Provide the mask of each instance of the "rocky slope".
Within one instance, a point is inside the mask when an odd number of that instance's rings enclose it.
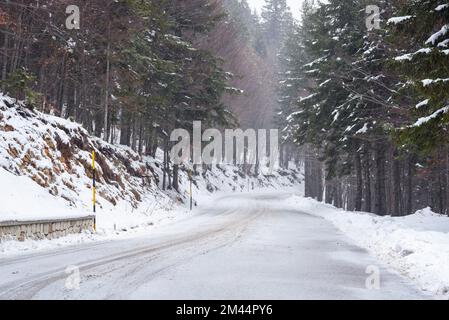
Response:
[[[176,205],[187,205],[188,187],[187,168],[183,168],[180,173],[180,193],[173,190],[161,191],[162,171],[161,153],[154,158],[143,157],[128,147],[112,145],[92,136],[79,124],[60,118],[35,111],[12,98],[0,93],[0,167],[7,184],[0,183],[2,190],[0,197],[4,205],[0,212],[0,220],[29,218],[31,210],[37,218],[55,216],[86,214],[91,212],[92,175],[91,160],[91,152],[96,151],[98,206],[99,214],[109,221],[109,226],[125,225],[139,215],[147,216],[152,212],[161,208],[171,208]],[[234,166],[217,166],[194,177],[194,193],[202,195],[219,191],[242,191],[248,188],[272,187],[277,188],[300,184],[301,176],[298,170],[279,171],[272,174],[248,178]],[[47,193],[38,199],[44,199],[38,212],[30,203],[23,209],[25,202],[36,202],[35,193]],[[49,201],[58,201],[56,208],[51,213]],[[67,207],[67,211],[60,208]]]

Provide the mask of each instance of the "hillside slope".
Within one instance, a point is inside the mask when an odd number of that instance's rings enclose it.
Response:
[[[32,110],[14,99],[0,93],[0,186],[0,220],[22,220],[86,215],[92,212],[91,206],[92,184],[91,151],[95,150],[98,182],[97,187],[98,227],[100,232],[137,227],[154,223],[155,217],[162,219],[172,214],[174,208],[188,208],[188,188],[187,167],[180,170],[180,192],[161,189],[162,173],[161,151],[155,158],[143,157],[128,147],[112,145],[92,136],[79,124]],[[250,188],[277,188],[297,185],[301,182],[299,170],[293,170],[276,172],[268,176],[248,177],[240,173],[237,167],[229,166],[218,166],[194,176],[194,199],[219,191],[242,191]]]

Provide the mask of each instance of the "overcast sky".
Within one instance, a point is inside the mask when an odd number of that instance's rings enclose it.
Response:
[[[299,18],[300,14],[300,11],[302,0],[287,0],[288,3],[292,11],[293,15],[297,18]],[[265,2],[265,0],[247,0],[249,4],[253,7],[258,9],[260,13],[260,10],[263,6]]]

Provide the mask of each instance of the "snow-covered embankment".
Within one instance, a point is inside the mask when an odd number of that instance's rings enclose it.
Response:
[[[449,217],[434,213],[428,208],[418,211],[412,215],[403,217],[377,216],[373,214],[361,212],[349,212],[309,199],[293,196],[288,200],[295,208],[311,214],[318,215],[330,221],[360,246],[366,249],[380,260],[404,276],[410,278],[423,290],[442,298],[449,298]]]
[[[188,167],[182,167],[179,172],[180,190],[162,190],[162,152],[158,152],[156,158],[141,156],[130,148],[123,146],[112,145],[92,136],[79,124],[57,117],[44,114],[30,109],[13,99],[0,93],[0,221],[66,218],[85,216],[92,213],[92,183],[91,152],[96,151],[97,185],[97,235],[85,234],[78,236],[69,236],[56,241],[52,240],[51,245],[96,240],[100,237],[114,237],[141,232],[180,217],[185,217],[188,212],[188,196],[189,184],[187,172]],[[202,205],[197,199],[200,194],[202,200],[217,192],[240,192],[254,188],[272,188],[276,189],[301,184],[301,173],[295,169],[275,172],[269,175],[247,176],[234,166],[215,166],[206,170],[200,169],[194,178],[193,193],[197,204]],[[29,243],[4,242],[0,244],[0,252],[13,252],[12,248],[46,247],[47,240]]]

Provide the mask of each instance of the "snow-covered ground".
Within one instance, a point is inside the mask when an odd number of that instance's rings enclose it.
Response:
[[[34,252],[17,257],[6,257],[0,260],[0,299],[343,299],[424,299],[432,297],[421,292],[406,278],[392,272],[382,263],[357,246],[329,222],[322,218],[306,213],[299,207],[292,206],[289,199],[292,193],[279,191],[236,193],[213,197],[194,210],[188,218],[170,223],[145,234],[129,238],[82,244],[44,252]],[[367,268],[371,266],[377,266],[381,280],[379,286],[370,286]]]
[[[92,136],[79,124],[67,120],[28,109],[21,102],[0,93],[0,221],[18,221],[78,217],[92,214],[92,186],[91,151],[96,151],[97,183],[97,234],[72,235],[61,239],[36,241],[0,241],[0,256],[19,254],[28,251],[134,235],[151,231],[159,226],[177,219],[181,219],[189,215],[189,182],[186,171],[191,167],[181,167],[179,172],[180,188],[179,192],[172,190],[162,190],[162,153],[159,149],[155,158],[142,156],[125,146],[112,145]],[[277,189],[300,184],[302,177],[298,169],[276,171],[269,174],[261,166],[261,173],[257,176],[242,174],[242,169],[231,165],[221,165],[204,170],[198,167],[198,173],[194,175],[193,192],[195,204],[199,206],[214,194],[222,192],[240,192],[261,189]]]
[[[80,125],[66,120],[29,110],[12,99],[0,93],[0,221],[65,218],[89,215],[91,210],[90,150],[96,150],[98,157],[98,191],[97,234],[85,233],[52,240],[0,241],[0,259],[8,259],[12,256],[34,254],[41,251],[68,248],[114,242],[128,239],[131,245],[135,239],[164,233],[174,226],[193,225],[199,218],[197,213],[209,208],[219,209],[216,202],[219,196],[223,207],[223,199],[229,199],[232,210],[243,209],[252,204],[256,206],[248,209],[258,212],[258,203],[254,203],[254,197],[245,194],[290,189],[288,197],[266,196],[266,201],[273,199],[262,211],[269,216],[283,208],[283,217],[290,217],[285,211],[308,213],[322,217],[330,221],[358,245],[369,250],[373,255],[399,273],[415,281],[423,290],[440,297],[449,298],[449,218],[432,213],[428,208],[407,217],[379,217],[372,214],[348,212],[302,197],[302,176],[299,169],[281,170],[269,174],[263,171],[258,177],[246,176],[235,166],[215,166],[208,170],[199,172],[194,178],[193,193],[196,206],[194,212],[190,212],[188,198],[189,183],[185,167],[180,170],[180,192],[161,190],[162,170],[162,155],[159,151],[155,159],[140,156],[127,147],[111,145],[88,134]],[[229,210],[222,207],[219,216],[209,217],[207,224],[219,223]],[[273,238],[262,245],[268,248],[275,246],[277,240]],[[150,183],[143,183],[142,175],[152,177]],[[269,228],[262,228],[264,232],[273,235]],[[298,237],[304,240],[304,235],[297,233]],[[257,237],[266,237],[259,232]],[[289,224],[288,219],[281,224]],[[263,195],[258,200],[265,200]],[[239,201],[238,194],[243,195]],[[213,222],[211,218],[220,219]]]
[[[105,201],[102,207],[97,212],[97,232],[93,234],[88,232],[50,240],[0,241],[0,257],[13,256],[35,251],[45,250],[85,243],[117,239],[124,239],[150,233],[156,229],[176,221],[191,218],[189,201],[177,201],[162,191],[156,194],[150,193],[144,196],[136,209],[125,201],[118,202],[115,206]],[[0,220],[20,220],[18,221],[51,218],[64,218],[81,216],[92,213],[88,210],[81,210],[77,207],[69,206],[67,202],[60,198],[49,194],[47,190],[34,183],[31,179],[23,176],[16,176],[0,168],[0,204]],[[204,207],[220,195],[232,193],[238,194],[248,192],[247,181],[242,180],[239,184],[234,181],[233,170],[236,168],[228,167],[228,172],[214,169],[213,174],[209,174],[209,179],[197,179],[196,183],[193,188],[193,196],[195,207]],[[266,184],[259,185],[254,177],[248,181],[256,183],[253,191],[286,189],[291,188],[301,192],[302,184],[295,185],[279,176],[279,181],[271,180],[264,181]],[[85,203],[89,203],[91,192],[87,187],[84,195]],[[211,192],[207,190],[207,185],[218,186],[222,188]]]
[[[389,216],[381,217],[373,214],[360,212],[349,212],[309,199],[298,196],[292,196],[287,201],[295,208],[305,212],[323,217],[331,222],[348,236],[358,245],[366,249],[381,261],[385,263],[394,270],[411,279],[423,290],[445,299],[449,298],[449,217],[436,214],[429,209],[420,210],[413,215],[402,217],[393,217]]]

